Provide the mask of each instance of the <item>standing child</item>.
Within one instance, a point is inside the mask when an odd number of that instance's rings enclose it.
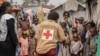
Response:
[[[90,37],[90,56],[96,56],[97,49],[98,37],[96,28],[91,28],[93,29],[90,29],[91,34]]]
[[[90,29],[95,27],[97,26],[93,23],[95,22],[87,22],[86,27],[87,32],[86,33],[86,37],[85,35],[86,40],[84,52],[85,55],[83,56],[89,56],[90,54],[89,47],[90,49],[89,43],[90,45],[90,38],[91,34]]]
[[[29,55],[32,56],[33,54],[32,53],[34,50],[35,45],[34,44],[35,39],[34,38],[35,32],[31,27],[30,31],[30,35],[29,42]]]
[[[73,33],[73,41],[71,41],[70,46],[70,50],[71,56],[80,56],[80,51],[82,50],[83,46],[80,39],[79,38],[78,33]]]
[[[21,46],[21,50],[20,55],[23,56],[27,56],[28,54],[28,48],[29,44],[28,46],[29,42],[28,41],[30,37],[30,26],[29,21],[26,14],[24,14],[23,18],[19,19],[19,21],[21,28],[22,34],[20,35],[22,35],[20,39]]]
[[[66,40],[66,41],[62,43],[59,44],[60,47],[59,50],[58,56],[70,56],[69,51],[69,42],[70,40],[67,29],[66,28],[66,23],[64,22],[62,22],[61,25],[64,31],[66,38],[65,36]]]
[[[20,43],[20,39],[22,36],[22,32],[20,26],[18,24],[18,41],[17,52],[17,56],[20,56],[20,52],[21,48]]]
[[[28,56],[28,39],[29,35],[28,37],[27,34],[22,33],[23,37],[20,38],[21,48],[20,56]]]

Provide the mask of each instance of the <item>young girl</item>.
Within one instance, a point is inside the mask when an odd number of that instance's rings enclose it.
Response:
[[[83,46],[80,39],[79,38],[78,33],[73,33],[73,41],[71,41],[70,46],[70,52],[71,56],[80,56],[80,51],[82,50]]]
[[[19,23],[17,24],[18,30],[18,41],[17,52],[17,56],[20,56],[20,52],[21,48],[20,45],[20,38],[22,37],[22,33],[20,24]]]
[[[70,42],[69,38],[70,39],[68,35],[68,32],[65,26],[66,26],[66,23],[62,22],[64,23],[61,23],[61,25],[64,30],[65,35],[66,37],[66,41],[62,43],[59,44],[60,47],[59,50],[58,56],[70,56],[69,51],[69,40]]]
[[[23,36],[20,37],[21,49],[20,55],[23,56],[27,56],[28,54],[29,44],[28,40],[29,42],[30,34],[30,26],[29,21],[26,14],[24,14],[23,18],[22,18],[18,20],[20,24],[21,28],[21,30],[22,34],[19,34]]]
[[[22,33],[23,37],[20,38],[21,48],[20,56],[28,56],[28,37],[30,37],[26,35],[28,34]]]

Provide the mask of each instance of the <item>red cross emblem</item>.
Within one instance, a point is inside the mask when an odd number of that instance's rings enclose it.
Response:
[[[49,31],[48,29],[46,33],[44,33],[44,37],[45,35],[47,40],[50,36],[52,36],[51,32],[50,34],[50,29]]]
[[[52,40],[53,38],[53,36],[54,30],[46,29],[44,29],[42,35],[42,39],[45,40]]]

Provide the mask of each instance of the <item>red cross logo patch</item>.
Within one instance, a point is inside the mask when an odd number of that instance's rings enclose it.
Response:
[[[45,40],[52,40],[53,38],[54,30],[48,29],[44,29],[42,35],[42,39]]]

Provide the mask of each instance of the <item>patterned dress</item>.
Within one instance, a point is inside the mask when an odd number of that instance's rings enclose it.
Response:
[[[20,38],[21,48],[20,56],[21,55],[28,55],[28,36],[27,38],[23,39],[25,38]]]

